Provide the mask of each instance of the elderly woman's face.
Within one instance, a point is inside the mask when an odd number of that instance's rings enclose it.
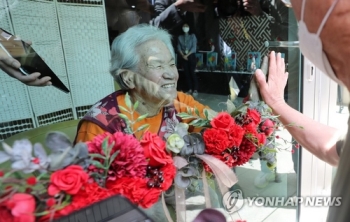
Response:
[[[160,101],[164,101],[163,104],[168,104],[173,102],[177,95],[177,82],[179,77],[174,58],[172,56],[168,48],[162,41],[158,40],[152,40],[145,43],[138,48],[138,52],[140,53],[140,63],[138,67],[138,73],[144,77],[145,81],[140,85],[135,87],[143,88],[149,96],[153,97],[152,99]]]

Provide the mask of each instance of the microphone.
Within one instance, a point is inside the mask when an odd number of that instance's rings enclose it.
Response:
[[[266,46],[264,47],[288,47],[286,48],[293,47],[299,47],[299,41],[265,41],[264,45]]]

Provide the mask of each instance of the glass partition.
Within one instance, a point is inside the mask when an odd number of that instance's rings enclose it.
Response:
[[[0,71],[0,140],[5,140],[20,132],[30,131],[40,127],[83,118],[94,104],[106,96],[123,87],[115,82],[109,73],[111,56],[110,49],[113,40],[131,27],[141,23],[150,24],[166,30],[172,35],[172,45],[175,50],[175,62],[179,75],[177,90],[191,96],[200,103],[218,112],[226,110],[228,99],[238,108],[248,97],[251,83],[255,70],[261,67],[264,57],[271,51],[280,52],[285,60],[289,78],[285,93],[286,102],[297,110],[301,110],[301,55],[298,47],[297,30],[297,23],[292,10],[279,0],[257,0],[245,9],[241,1],[232,0],[199,0],[192,4],[175,6],[174,1],[154,0],[19,0],[0,0],[0,28],[19,36],[23,39],[32,41],[32,46],[60,79],[69,88],[70,93],[66,94],[52,87],[39,88],[26,86]],[[226,194],[221,193],[216,182],[208,181],[213,193],[208,201],[202,191],[197,194],[185,195],[186,206],[183,217],[190,222],[207,206],[205,202],[210,201],[212,207],[220,210],[231,221],[238,219],[249,221],[296,221],[298,217],[296,202],[287,202],[298,196],[298,175],[300,166],[298,145],[284,127],[275,130],[276,139],[273,143],[277,152],[272,157],[277,165],[269,166],[267,157],[261,152],[256,152],[247,162],[232,169],[238,180]],[[196,41],[185,39],[183,29],[185,23]],[[176,205],[167,203],[170,216],[174,218],[176,214]],[[186,41],[192,41],[194,50],[188,57],[183,55],[189,52]],[[227,206],[227,198],[237,201],[231,206]],[[195,70],[193,76],[188,76],[188,71],[192,66]],[[145,210],[147,215],[157,218],[156,213]],[[235,205],[237,209],[229,213],[227,209]],[[201,183],[197,187],[209,186]],[[197,80],[197,86],[192,83]]]

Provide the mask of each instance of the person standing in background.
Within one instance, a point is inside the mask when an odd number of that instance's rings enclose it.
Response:
[[[196,66],[196,60],[195,55],[197,43],[197,39],[194,33],[189,34],[190,29],[188,24],[186,22],[182,27],[184,34],[179,36],[178,39],[178,47],[177,45],[178,52],[181,56],[183,60],[182,62],[185,76],[187,83],[188,89],[187,94],[192,94],[195,98],[198,94],[198,80],[195,72]]]

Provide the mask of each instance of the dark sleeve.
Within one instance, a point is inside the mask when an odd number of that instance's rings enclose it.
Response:
[[[175,6],[172,2],[173,1],[165,0],[156,0],[154,6],[156,17],[150,20],[150,24],[154,26],[169,30],[178,25],[182,23],[182,19],[177,10]]]

